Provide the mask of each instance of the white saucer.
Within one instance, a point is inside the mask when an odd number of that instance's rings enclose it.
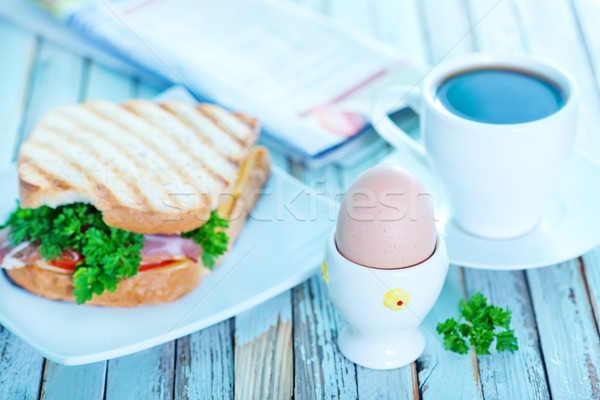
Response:
[[[396,151],[386,158],[383,162],[396,164],[409,168],[420,177],[433,193],[438,221],[438,228],[445,238],[451,263],[461,266],[488,269],[508,270],[533,268],[555,264],[578,257],[600,244],[600,167],[580,154],[575,153],[559,178],[551,195],[544,207],[542,219],[535,229],[527,234],[516,238],[499,240],[482,238],[468,233],[455,224],[449,210],[447,198],[440,182],[425,166],[404,152]]]

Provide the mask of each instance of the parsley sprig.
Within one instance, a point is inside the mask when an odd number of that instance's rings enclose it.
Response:
[[[99,295],[105,291],[114,292],[120,280],[137,274],[141,259],[140,252],[143,246],[144,235],[107,226],[102,219],[102,213],[89,204],[75,203],[54,208],[44,206],[34,209],[17,207],[4,226],[11,227],[11,244],[16,245],[26,240],[39,245],[40,256],[47,261],[52,261],[61,257],[64,250],[70,249],[78,252],[85,258],[76,268],[73,276],[76,302],[81,304],[91,299],[94,294]]]
[[[490,353],[489,349],[495,338],[496,341],[496,351],[501,352],[506,350],[512,352],[518,350],[518,343],[513,331],[510,327],[511,317],[511,312],[508,308],[504,309],[488,304],[487,300],[479,291],[466,303],[462,298],[459,304],[459,309],[461,316],[457,322],[454,318],[449,318],[445,322],[437,324],[437,332],[444,337],[445,349],[465,355],[470,350],[466,339],[474,347],[477,354],[485,355]],[[500,330],[497,328],[505,328]]]
[[[191,238],[202,247],[202,261],[205,266],[212,270],[216,263],[217,258],[226,252],[229,238],[223,230],[229,226],[228,221],[218,215],[218,213],[215,209],[211,214],[209,220],[202,226],[194,230],[182,233],[181,236],[185,238]]]

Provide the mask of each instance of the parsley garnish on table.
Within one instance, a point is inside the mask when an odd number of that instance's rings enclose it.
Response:
[[[483,355],[490,354],[490,347],[496,339],[496,348],[497,352],[508,351],[513,352],[518,350],[518,343],[513,331],[510,327],[511,317],[511,311],[507,308],[505,309],[489,304],[487,299],[480,293],[476,293],[469,301],[460,300],[459,309],[461,316],[457,322],[454,318],[449,318],[445,322],[437,324],[437,332],[443,336],[445,349],[465,355],[469,350],[469,344],[474,347],[477,354]]]
[[[211,214],[209,219],[203,226],[191,231],[182,233],[181,236],[185,238],[191,238],[202,247],[202,261],[205,266],[212,270],[216,263],[216,259],[227,251],[229,238],[222,229],[228,227],[229,225],[227,220],[218,215],[215,209]]]

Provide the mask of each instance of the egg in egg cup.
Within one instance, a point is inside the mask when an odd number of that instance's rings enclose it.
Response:
[[[437,300],[441,291],[448,271],[449,263],[446,247],[443,237],[438,232],[434,252],[428,259],[414,266],[395,269],[382,269],[367,267],[353,262],[344,257],[337,249],[334,229],[328,239],[322,271],[330,297],[335,307],[347,323],[340,332],[338,338],[338,345],[343,355],[357,364],[374,369],[392,369],[410,364],[420,356],[425,346],[425,336],[419,327]]]

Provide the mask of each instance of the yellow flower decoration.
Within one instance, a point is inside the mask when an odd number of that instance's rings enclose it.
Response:
[[[323,261],[322,266],[322,271],[321,269],[323,279],[326,284],[328,285],[329,281],[329,278],[327,272],[327,266],[325,262],[326,261]]]
[[[384,300],[383,305],[388,308],[394,311],[398,311],[406,307],[410,300],[410,294],[401,288],[397,288],[392,290],[387,291],[384,295]]]

